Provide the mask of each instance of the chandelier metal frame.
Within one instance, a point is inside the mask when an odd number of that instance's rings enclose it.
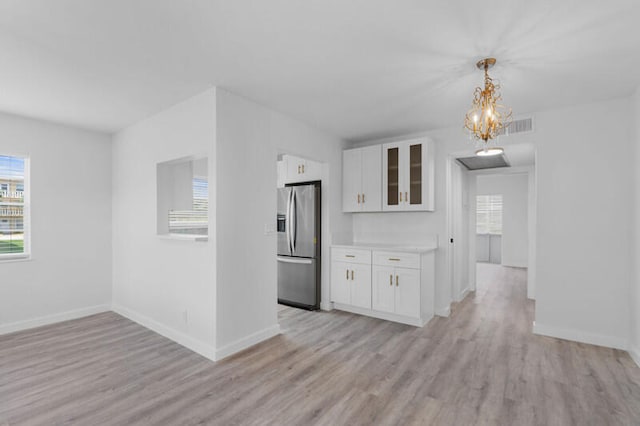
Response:
[[[476,63],[477,68],[484,71],[484,88],[480,87],[476,87],[474,91],[474,97],[471,108],[465,116],[465,127],[475,139],[482,141],[485,149],[489,141],[498,137],[504,129],[510,125],[512,120],[512,110],[499,103],[502,99],[500,91],[500,84],[489,76],[488,70],[496,64],[496,58],[485,58]]]

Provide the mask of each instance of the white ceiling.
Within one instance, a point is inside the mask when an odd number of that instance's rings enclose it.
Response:
[[[397,0],[225,0],[1,0],[0,5],[0,110],[110,132],[124,127],[216,84],[345,138],[358,140],[461,124],[474,87],[482,82],[482,74],[473,67],[477,59],[494,54],[499,61],[492,74],[503,83],[503,99],[517,114],[630,94],[640,83],[640,0],[483,0],[415,1]]]

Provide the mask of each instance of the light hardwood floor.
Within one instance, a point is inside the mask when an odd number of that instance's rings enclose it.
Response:
[[[436,318],[422,329],[340,312],[308,312],[280,306],[279,314],[284,334],[215,364],[113,312],[0,337],[0,424],[48,425],[57,424],[99,425],[148,424],[305,424],[427,424],[450,425],[483,424],[522,425],[640,425],[640,370],[625,352],[531,335],[534,304],[526,299],[525,271],[486,265],[479,269],[478,290],[453,308],[451,318]]]

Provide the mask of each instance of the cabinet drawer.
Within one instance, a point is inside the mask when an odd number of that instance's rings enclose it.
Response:
[[[358,249],[340,248],[332,248],[332,261],[337,261],[353,263],[366,264],[371,264],[371,251],[367,250]]]
[[[399,267],[416,269],[420,269],[420,255],[416,253],[392,252],[382,251],[373,251],[373,263],[374,265]]]

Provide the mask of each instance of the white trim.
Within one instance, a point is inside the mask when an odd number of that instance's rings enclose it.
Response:
[[[624,350],[627,350],[628,346],[628,341],[622,338],[596,334],[586,332],[555,327],[537,323],[534,320],[533,325],[533,333],[535,334],[567,340],[590,344]]]
[[[4,324],[0,325],[0,335],[11,333],[61,322],[80,318],[96,314],[111,311],[110,306],[105,304],[106,305],[99,305],[73,310],[35,318],[11,323]]]
[[[332,302],[321,302],[320,307],[321,310],[326,311],[331,311],[334,309],[333,304]]]
[[[640,348],[636,347],[630,347],[628,351],[628,352],[630,356],[634,361],[639,368],[640,366]]]
[[[460,302],[465,299],[470,292],[470,289],[468,285],[458,296],[456,300],[458,302]]]
[[[146,316],[120,305],[113,305],[112,310],[116,313],[137,323],[175,342],[215,362],[215,347],[207,343],[187,335],[180,331],[174,329],[158,322]]]
[[[345,305],[334,302],[334,307],[335,309],[376,318],[391,321],[402,323],[418,327],[423,327],[432,317],[426,319],[420,318],[409,317],[392,313],[382,312],[370,309],[357,307],[349,305]]]
[[[0,264],[7,263],[22,262],[26,262],[33,261],[33,259],[30,254],[21,254],[19,255],[0,255]]]
[[[450,306],[451,305],[445,306],[447,307],[436,309],[436,310],[435,314],[441,317],[449,317],[451,313]]]
[[[157,234],[158,238],[165,240],[189,241],[196,242],[208,242],[208,235],[183,234]]]
[[[215,351],[215,359],[220,360],[243,350],[275,336],[281,334],[280,325],[277,324],[232,342]]]

